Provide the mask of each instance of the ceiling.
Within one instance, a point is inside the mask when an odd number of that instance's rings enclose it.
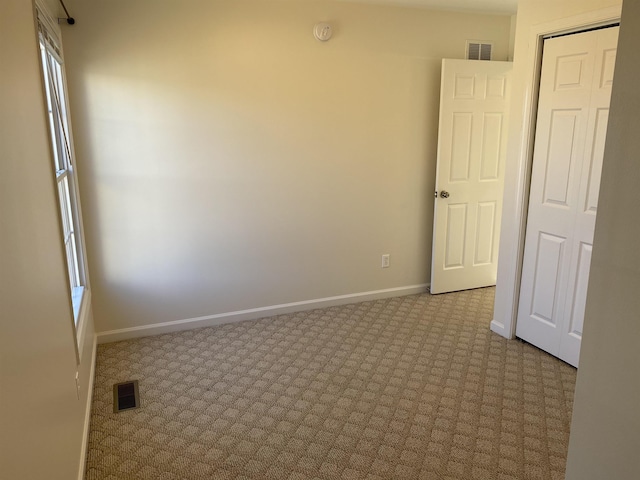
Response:
[[[510,15],[516,13],[518,0],[345,0],[361,3],[369,3],[416,7],[432,9],[462,11],[481,13],[506,14]]]

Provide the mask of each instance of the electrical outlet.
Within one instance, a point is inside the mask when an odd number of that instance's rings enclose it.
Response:
[[[383,254],[382,257],[381,267],[384,268],[389,268],[390,264],[390,254]]]

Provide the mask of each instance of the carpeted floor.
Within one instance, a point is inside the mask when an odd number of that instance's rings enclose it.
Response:
[[[118,479],[367,479],[484,480],[563,479],[576,370],[531,346],[517,341],[509,341],[489,331],[495,289],[490,288],[436,296],[425,294],[361,303],[99,346],[86,476],[87,480]],[[135,411],[112,413],[112,384],[138,378],[143,406]]]

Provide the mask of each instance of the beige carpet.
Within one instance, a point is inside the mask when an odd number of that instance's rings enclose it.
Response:
[[[527,344],[503,339],[489,330],[494,294],[493,288],[436,296],[425,294],[350,305],[104,345],[99,347],[86,479],[427,479],[497,479],[563,479],[576,370]],[[112,413],[112,384],[131,379],[139,379],[142,408],[117,414]]]

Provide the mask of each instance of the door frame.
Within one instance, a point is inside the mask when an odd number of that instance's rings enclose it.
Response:
[[[575,33],[595,28],[615,25],[620,22],[622,6],[619,5],[532,26],[528,35],[529,45],[526,59],[527,73],[524,97],[522,135],[518,138],[519,150],[517,161],[507,167],[505,174],[505,195],[503,199],[503,214],[501,230],[496,293],[493,319],[490,325],[492,331],[504,337],[511,339],[515,338],[516,323],[520,293],[520,287],[528,211],[528,204],[533,158],[539,89],[544,39],[551,36]],[[505,211],[504,205],[513,204],[510,212]],[[512,185],[512,190],[507,196],[506,185]],[[512,98],[512,106],[521,100]],[[511,244],[514,248],[505,248]]]

